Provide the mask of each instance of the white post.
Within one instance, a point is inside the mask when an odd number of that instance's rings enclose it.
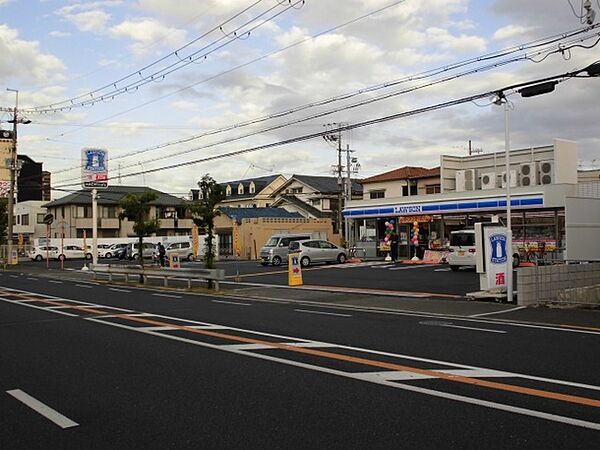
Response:
[[[506,212],[507,216],[506,220],[507,232],[507,271],[506,275],[507,297],[507,302],[512,302],[513,298],[513,292],[512,241],[511,208],[511,197],[510,174],[510,147],[509,124],[509,103],[507,98],[505,98],[504,108],[505,116],[505,159],[506,181]]]
[[[92,189],[91,193],[92,197],[92,257],[92,262],[94,266],[98,264],[97,241],[97,216],[98,218],[97,209],[97,189]]]

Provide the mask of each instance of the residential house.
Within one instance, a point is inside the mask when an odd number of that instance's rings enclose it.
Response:
[[[437,194],[441,192],[440,173],[440,167],[430,168],[409,166],[405,166],[390,171],[367,178],[362,180],[363,192],[363,199],[368,200],[381,199],[393,197],[403,197],[432,194]]]
[[[164,236],[190,235],[193,222],[186,208],[186,200],[146,187],[115,185],[107,188],[98,190],[98,238],[131,237],[135,236],[133,229],[133,223],[125,219],[119,219],[120,208],[118,203],[129,193],[135,193],[140,194],[147,190],[153,192],[157,195],[157,199],[151,203],[150,217],[158,218],[160,222],[160,230],[157,235]],[[64,231],[64,238],[82,238],[85,230],[86,236],[92,236],[92,205],[91,194],[89,190],[80,190],[44,205],[54,217],[50,237],[57,238]]]
[[[280,186],[286,182],[286,178],[278,174],[266,176],[225,182],[219,184],[225,188],[226,197],[219,205],[225,207],[250,208],[263,208],[272,206],[273,199],[273,194]],[[198,190],[192,190],[192,195]]]
[[[339,185],[337,177],[294,175],[273,193],[275,200],[271,205],[281,207],[291,212],[297,212],[308,218],[331,218],[334,232],[339,234],[341,213],[340,202],[343,209],[344,193],[344,187]],[[352,199],[362,199],[362,187],[356,180],[352,180]]]
[[[19,202],[14,205],[15,217],[13,232],[18,238],[18,242],[27,245],[32,244],[34,238],[46,236],[46,226],[43,220],[46,213],[45,202],[41,200],[30,200],[32,201]]]

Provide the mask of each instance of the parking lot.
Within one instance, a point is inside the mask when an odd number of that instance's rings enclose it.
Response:
[[[440,294],[456,296],[463,296],[467,293],[479,290],[478,276],[473,269],[467,268],[454,272],[446,265],[419,265],[396,263],[387,263],[383,261],[369,261],[357,263],[331,264],[312,265],[302,269],[304,285],[396,291],[419,294]],[[235,279],[244,283],[275,285],[288,285],[288,266],[263,266],[256,261],[228,261],[216,262],[216,267],[225,270],[226,278],[231,281]],[[64,264],[65,270],[79,270],[90,263],[87,259],[66,260]],[[19,263],[24,267],[33,267],[42,268],[46,267],[46,261],[32,261],[22,258]],[[100,259],[98,264],[136,264],[136,261],[109,259]],[[204,268],[204,263],[200,261],[192,262],[182,261],[180,266]],[[49,261],[48,267],[53,270],[60,270],[61,265],[59,261]],[[145,264],[153,264],[151,260],[146,259]]]

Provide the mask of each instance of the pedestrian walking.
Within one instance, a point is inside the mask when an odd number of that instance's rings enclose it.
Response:
[[[166,252],[165,248],[162,243],[159,242],[157,246],[158,252],[158,256],[161,268],[162,267],[164,267],[165,263],[165,256]]]
[[[392,231],[391,236],[391,244],[390,242],[391,248],[391,257],[393,262],[396,262],[398,259],[398,245],[399,239],[398,235],[396,231]]]

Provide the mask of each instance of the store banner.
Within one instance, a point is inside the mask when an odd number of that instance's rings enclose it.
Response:
[[[511,247],[510,239],[506,227],[494,226],[485,227],[483,231],[484,235],[485,256],[487,279],[489,288],[502,288],[507,286],[507,279],[509,267],[509,263],[513,263],[509,257],[509,250]]]
[[[85,188],[108,188],[108,153],[106,149],[90,148],[84,148],[81,153],[82,163],[82,186]]]

